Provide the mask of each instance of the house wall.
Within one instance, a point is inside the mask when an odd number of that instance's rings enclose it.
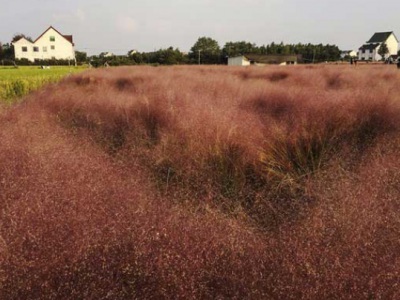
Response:
[[[367,49],[365,53],[360,52],[359,50],[358,56],[359,60],[365,59],[366,60],[372,59],[374,61],[380,61],[382,58],[382,56],[378,54],[379,50],[381,46],[377,46],[373,51],[368,51]],[[386,41],[386,45],[388,46],[389,52],[386,56],[387,58],[391,55],[396,55],[398,50],[398,43],[394,35],[392,33]]]
[[[232,57],[228,58],[228,65],[231,66],[246,66],[250,65],[250,63],[244,56],[240,56],[238,57]]]
[[[358,58],[360,60],[371,60],[373,61],[380,60],[381,56],[379,55],[377,51],[378,51],[379,47],[378,47],[373,50],[365,50],[365,53],[362,53],[362,51],[359,51]]]
[[[387,45],[389,50],[389,54],[386,56],[395,55],[396,55],[398,50],[398,43],[394,35],[392,33],[386,42]]]
[[[378,52],[381,46],[378,46],[373,52],[373,61],[378,61],[382,60],[382,56],[378,54]]]
[[[73,45],[66,39],[56,31],[52,28],[48,29],[34,44],[22,39],[14,43],[15,54],[15,58],[18,59],[25,58],[33,62],[36,59],[64,59],[75,60],[75,51]],[[21,48],[25,46],[29,48],[27,52],[23,52]],[[34,47],[39,47],[37,52],[34,51]],[[51,41],[50,37],[54,37],[54,41]],[[51,49],[53,45],[54,49]]]
[[[361,60],[368,60],[373,59],[373,52],[368,51],[370,50],[365,50],[365,54],[364,52],[363,54],[361,50],[359,50],[358,55],[358,59]]]
[[[389,57],[391,55],[396,55],[398,50],[398,44],[396,39],[394,35],[392,33],[387,40],[386,42],[389,52],[390,53],[386,54],[385,58]],[[375,50],[373,54],[373,60],[378,61],[382,60],[382,56],[378,54],[379,50],[381,46],[378,46]]]
[[[13,43],[14,46],[15,58],[18,59],[26,58],[30,60],[31,61],[33,61],[33,48],[34,44],[24,38],[23,38]],[[24,53],[23,48],[26,47],[27,52],[25,52]]]

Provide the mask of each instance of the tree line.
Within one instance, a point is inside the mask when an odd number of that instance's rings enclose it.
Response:
[[[76,56],[77,62],[81,64],[85,63],[89,63],[95,66],[107,64],[116,66],[121,65],[136,65],[141,64],[164,65],[195,64],[226,64],[229,57],[247,54],[288,55],[299,55],[302,62],[307,63],[331,61],[336,61],[340,59],[340,49],[335,45],[325,44],[299,44],[271,43],[266,45],[258,46],[256,44],[244,41],[228,42],[221,48],[217,41],[209,37],[199,37],[188,53],[183,53],[177,48],[171,47],[151,52],[130,52],[126,55],[122,55],[107,57],[101,55],[87,56],[86,52],[77,51]],[[30,38],[22,34],[17,34],[13,38],[11,43],[0,44],[0,61],[14,60],[14,51],[12,43],[22,37]]]
[[[227,42],[221,49],[216,41],[206,37],[201,37],[191,49],[189,56],[195,61],[198,55],[203,62],[226,63],[227,58],[247,54],[276,55],[299,55],[304,63],[331,61],[336,61],[340,59],[340,54],[341,52],[338,46],[334,45],[312,44],[311,43],[305,44],[300,43],[296,44],[272,43],[266,45],[258,46],[256,44],[244,41],[234,42]]]
[[[221,48],[216,40],[209,37],[200,37],[192,47],[188,53],[183,53],[177,48],[170,47],[166,49],[162,49],[152,52],[138,52],[126,56],[125,58],[116,56],[111,58],[92,57],[91,59],[98,62],[107,61],[110,65],[129,64],[151,64],[155,65],[198,64],[226,64],[229,57],[247,54],[284,55],[299,55],[302,62],[307,63],[331,61],[336,61],[340,59],[340,50],[337,45],[310,44],[312,43],[304,44],[300,43],[296,44],[272,43],[267,45],[257,46],[256,44],[244,41],[234,42],[228,42]]]

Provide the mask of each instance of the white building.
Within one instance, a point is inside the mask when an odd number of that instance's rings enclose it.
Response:
[[[370,40],[360,47],[358,53],[358,60],[366,60],[377,61],[382,60],[382,56],[378,54],[380,47],[384,42],[387,46],[389,51],[384,58],[386,58],[392,55],[396,55],[398,51],[398,46],[399,42],[397,38],[393,32],[378,32],[373,35]]]
[[[341,51],[340,58],[341,56],[341,59],[349,58],[354,57],[352,58],[357,57],[357,52],[353,50],[343,50],[345,51]]]
[[[62,60],[75,60],[75,53],[73,39],[73,35],[64,35],[51,26],[47,30],[40,35],[33,43],[24,38],[22,38],[17,41],[13,42],[15,54],[15,59],[27,59],[33,62],[36,60],[49,60],[53,59]]]
[[[114,57],[115,55],[115,54],[111,52],[103,52],[98,56],[107,58]]]
[[[251,63],[249,59],[244,56],[237,56],[235,57],[229,57],[228,60],[228,65],[231,66],[249,66]]]
[[[270,64],[286,65],[293,64],[297,64],[299,57],[296,55],[268,55],[252,54],[240,55],[242,56],[230,57],[228,59],[228,66],[244,66],[255,65],[262,66]]]
[[[135,49],[128,51],[128,55],[126,56],[131,56],[137,53],[137,50],[133,50]]]

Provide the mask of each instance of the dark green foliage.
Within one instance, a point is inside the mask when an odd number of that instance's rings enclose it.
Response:
[[[2,45],[2,49],[1,58],[3,60],[14,60],[14,46],[8,43],[6,43]]]
[[[87,62],[87,53],[85,52],[79,51],[75,51],[75,57],[78,64],[80,65]]]
[[[134,65],[136,64],[133,60],[126,56],[114,56],[110,57],[98,56],[91,56],[88,60],[90,64],[94,67],[111,66]]]
[[[190,62],[193,64],[218,64],[222,63],[221,56],[221,50],[219,45],[217,41],[209,37],[200,37],[192,47],[190,50],[189,55]]]
[[[11,42],[13,43],[21,39],[21,38],[25,38],[27,40],[31,42],[33,42],[33,39],[30,37],[24,34],[20,33],[18,33],[14,34],[14,35]]]
[[[73,65],[76,63],[72,60],[54,59],[37,59],[33,62],[25,58],[21,58],[23,59],[16,59],[15,61],[16,65],[23,66],[64,66]]]
[[[248,42],[242,41],[238,42],[227,42],[224,46],[222,50],[222,53],[223,57],[230,57],[247,54],[251,53],[255,53],[259,54],[260,53],[260,49],[253,42],[253,44]]]
[[[98,56],[94,56],[90,57],[90,62],[92,66],[97,67],[102,66],[106,64],[110,66],[137,65],[145,64],[156,65],[176,65],[183,64],[187,63],[187,56],[181,52],[178,48],[170,47],[166,49],[160,49],[154,52],[147,52],[139,53],[139,52],[129,55],[118,55],[110,57]]]
[[[311,43],[305,44],[300,43],[296,44],[285,44],[282,42],[279,44],[272,42],[271,44],[259,46],[243,41],[241,42],[229,42],[225,44],[222,51],[224,56],[232,57],[233,56],[247,54],[286,55],[293,54],[300,55],[302,58],[304,63],[331,61],[336,61],[340,59],[340,49],[336,45],[310,44]]]
[[[138,64],[143,63],[149,64],[172,65],[187,64],[187,56],[181,52],[178,48],[174,49],[173,47],[170,47],[166,49],[160,49],[154,52],[147,53],[135,54],[132,57]]]
[[[382,58],[382,60],[385,60],[386,55],[390,52],[389,51],[388,47],[386,43],[382,43],[379,48],[378,53]]]

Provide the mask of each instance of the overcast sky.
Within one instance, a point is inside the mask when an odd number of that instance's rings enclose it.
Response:
[[[200,36],[212,37],[218,41],[221,47],[228,41],[246,41],[262,45],[272,42],[297,43],[325,43],[336,44],[343,50],[357,49],[377,31],[394,31],[400,39],[400,0],[377,1],[361,0],[221,0],[85,0],[0,0],[0,41],[4,43],[9,42],[15,33],[23,33],[35,39],[51,25],[64,34],[73,34],[76,48],[94,55],[104,51],[111,51],[117,54],[125,54],[129,50],[148,51],[173,46],[187,52]]]

